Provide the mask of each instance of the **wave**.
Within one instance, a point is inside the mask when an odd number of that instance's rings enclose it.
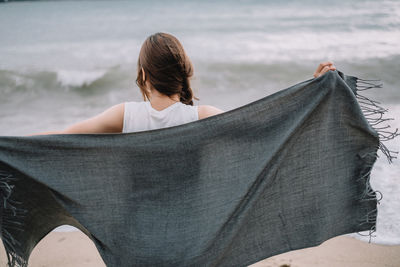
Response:
[[[70,92],[82,95],[94,95],[115,90],[135,88],[136,68],[132,63],[104,68],[95,68],[83,70],[75,69],[37,70],[33,69],[27,70],[14,70],[0,69],[0,92],[3,102],[15,94],[20,95],[28,92],[32,96],[50,92]],[[311,78],[313,73],[319,62],[314,60],[298,62],[294,61],[276,63],[248,62],[225,62],[216,60],[208,61],[203,59],[194,61],[195,72],[193,86],[195,90],[224,93],[228,91],[235,92],[252,89],[265,91],[267,87],[276,88],[285,87],[307,78]],[[379,94],[379,99],[388,103],[400,103],[400,97],[398,90],[400,82],[396,77],[400,71],[400,55],[391,57],[356,61],[335,61],[337,68],[345,73],[363,78],[380,79],[384,82],[384,90],[370,93]]]
[[[67,87],[79,87],[88,86],[97,80],[101,79],[107,72],[107,70],[88,71],[66,70],[61,70],[56,73],[57,75],[57,80],[62,86]]]
[[[127,82],[132,82],[134,79],[134,69],[124,69],[117,66],[108,69],[88,70],[34,70],[17,71],[17,70],[0,70],[0,93],[3,95],[28,92],[57,91],[73,91],[79,93],[94,93],[105,89],[118,87]]]

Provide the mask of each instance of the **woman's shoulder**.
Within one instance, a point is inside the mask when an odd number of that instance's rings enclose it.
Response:
[[[198,111],[199,119],[202,119],[219,114],[224,112],[224,111],[218,108],[211,105],[198,105]]]

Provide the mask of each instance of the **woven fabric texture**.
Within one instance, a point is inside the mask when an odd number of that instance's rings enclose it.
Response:
[[[131,266],[246,266],[271,256],[288,251],[317,245],[333,236],[374,229],[377,212],[377,194],[370,186],[369,175],[377,156],[377,150],[387,151],[380,141],[379,134],[363,112],[357,93],[361,86],[357,87],[358,78],[335,71],[330,71],[321,77],[305,81],[238,108],[204,119],[177,126],[140,132],[113,134],[72,134],[25,136],[0,136],[0,219],[1,237],[6,249],[10,266],[27,266],[29,257],[36,244],[57,226],[67,224],[77,227],[93,241],[106,265],[110,267]]]

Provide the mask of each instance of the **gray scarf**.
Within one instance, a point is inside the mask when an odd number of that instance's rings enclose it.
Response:
[[[0,137],[0,230],[10,266],[26,266],[31,252],[38,242],[57,226],[68,224],[78,228],[93,241],[106,265],[111,267],[128,266],[246,266],[271,256],[288,251],[317,245],[334,236],[361,231],[373,231],[376,224],[378,194],[370,187],[369,178],[379,147],[391,161],[393,154],[382,142],[398,134],[379,131],[375,125],[385,120],[381,115],[386,111],[374,101],[358,94],[362,90],[378,86],[374,81],[361,80],[336,71],[330,71],[321,77],[305,81],[248,104],[221,114],[178,126],[141,132],[118,134],[85,134]]]

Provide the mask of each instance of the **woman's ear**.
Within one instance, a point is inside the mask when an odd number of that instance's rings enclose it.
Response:
[[[145,73],[143,68],[141,68],[142,72],[142,78],[143,82],[147,81],[145,80],[146,76],[145,78]]]

